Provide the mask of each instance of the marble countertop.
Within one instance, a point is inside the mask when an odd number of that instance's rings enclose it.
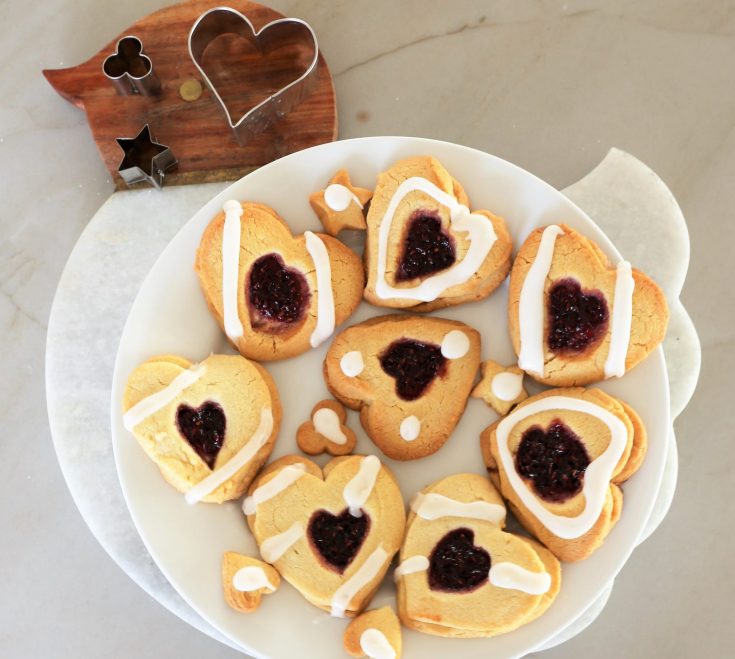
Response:
[[[341,137],[378,134],[422,135],[467,144],[512,160],[560,188],[583,176],[614,146],[628,150],[652,167],[674,192],[688,220],[693,257],[682,298],[697,326],[703,346],[703,373],[694,400],[675,423],[680,453],[679,490],[672,511],[656,534],[636,551],[618,580],[606,610],[587,631],[545,657],[593,652],[598,656],[717,656],[735,641],[729,606],[735,544],[725,527],[735,482],[729,475],[735,463],[724,399],[734,354],[730,248],[735,232],[728,215],[734,204],[735,117],[735,4],[711,2],[517,2],[395,3],[376,1],[329,4],[309,1],[270,3],[282,12],[307,19],[315,28],[336,80]],[[96,543],[75,508],[56,463],[45,414],[43,364],[46,323],[57,280],[78,234],[113,189],[80,112],[60,99],[40,76],[40,69],[80,63],[137,18],[167,3],[133,1],[101,7],[93,1],[28,3],[6,0],[1,7],[5,64],[0,82],[0,172],[4,202],[0,222],[0,321],[4,374],[0,381],[0,417],[6,435],[0,445],[0,495],[8,502],[0,511],[3,542],[0,572],[5,613],[0,624],[0,646],[7,657],[179,656],[239,656],[170,615],[126,577]]]

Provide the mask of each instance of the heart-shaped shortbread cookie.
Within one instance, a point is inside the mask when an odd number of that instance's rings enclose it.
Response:
[[[422,632],[451,637],[487,637],[511,631],[541,615],[553,601],[560,587],[561,573],[559,562],[550,552],[537,543],[504,531],[505,509],[502,499],[485,477],[475,474],[457,474],[443,479],[425,488],[412,500],[404,543],[401,548],[399,566],[395,572],[399,616],[404,625]]]
[[[362,426],[373,441],[387,456],[400,460],[416,459],[436,452],[448,439],[464,411],[480,361],[480,336],[477,331],[460,322],[430,317],[393,315],[375,318],[348,328],[335,337],[325,360],[324,368],[327,385],[335,397],[349,407],[359,410]]]
[[[636,412],[626,404],[597,389],[570,388],[550,390],[524,400],[507,416],[486,429],[481,436],[481,447],[491,480],[500,490],[520,522],[561,560],[576,561],[584,559],[600,546],[621,515],[624,495],[618,486],[636,472],[645,456],[647,441],[645,428]]]
[[[151,358],[136,368],[129,376],[123,398],[123,423],[135,436],[144,450],[157,465],[165,479],[178,490],[185,493],[190,504],[200,500],[218,503],[240,497],[270,454],[280,425],[281,408],[275,384],[263,367],[238,355],[212,355],[196,365],[181,357],[166,355]]]
[[[285,579],[300,591],[307,600],[336,616],[354,616],[366,607],[380,583],[402,540],[405,522],[404,503],[394,476],[375,456],[347,456],[334,458],[322,470],[314,463],[298,456],[286,456],[269,465],[252,485],[243,508],[264,560],[274,565]]]
[[[365,259],[368,278],[364,297],[371,303],[380,306],[427,311],[487,297],[505,278],[510,268],[511,240],[503,219],[485,210],[470,212],[466,193],[437,160],[426,155],[401,160],[379,176],[368,214]]]
[[[668,310],[663,292],[650,278],[623,261],[614,267],[595,243],[565,225],[550,225],[533,231],[520,248],[511,272],[509,295],[509,328],[514,348],[519,357],[519,366],[540,383],[558,386],[572,386],[592,383],[614,376],[621,376],[640,362],[661,343],[665,335],[668,321]]]
[[[233,345],[246,357],[261,360],[276,360],[299,354],[320,344],[332,334],[336,326],[348,318],[360,301],[364,277],[361,261],[357,254],[331,236],[309,232],[294,237],[285,221],[266,205],[228,201],[206,229],[197,252],[196,271],[209,306]]]

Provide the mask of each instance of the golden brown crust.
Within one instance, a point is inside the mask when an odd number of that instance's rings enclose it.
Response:
[[[595,243],[566,225],[561,224],[564,233],[556,238],[551,266],[545,287],[546,293],[553,282],[570,277],[578,281],[584,290],[596,290],[601,292],[607,301],[608,313],[612,315],[616,276],[616,269]],[[660,344],[665,335],[668,322],[668,307],[662,290],[647,275],[633,268],[632,275],[635,283],[633,295],[633,313],[630,340],[625,363],[626,371],[632,369]],[[608,322],[608,330],[601,340],[579,355],[566,357],[554,353],[545,345],[544,376],[528,373],[537,381],[552,386],[577,386],[600,381],[605,378],[604,367],[610,344],[610,327]],[[516,355],[520,352],[519,306],[521,289],[537,253],[545,226],[533,231],[521,246],[511,269],[508,303],[509,330]]]
[[[316,455],[326,452],[334,456],[347,455],[353,451],[356,443],[356,436],[352,430],[345,425],[347,414],[343,406],[335,400],[323,400],[316,404],[311,412],[309,420],[303,423],[297,431],[296,440],[300,450],[309,455]],[[338,443],[318,432],[314,419],[317,412],[322,409],[331,410],[338,418],[340,431],[346,438],[344,443]]]
[[[243,327],[243,336],[233,344],[243,356],[262,361],[282,359],[300,354],[309,349],[311,336],[317,324],[318,285],[314,262],[307,249],[304,235],[293,236],[286,222],[272,209],[262,204],[243,202],[237,295],[238,315]],[[270,331],[263,326],[254,326],[251,317],[247,281],[252,265],[258,258],[271,253],[280,255],[286,267],[297,270],[305,278],[310,294],[303,319],[286,328]],[[360,257],[342,243],[329,235],[316,233],[325,245],[329,256],[336,327],[348,318],[360,302],[364,283],[364,273]],[[196,256],[195,268],[208,306],[224,331],[222,289],[223,266],[222,261],[222,242],[225,214],[221,211],[205,229]]]
[[[495,411],[502,416],[506,415],[513,407],[528,397],[526,390],[522,387],[523,372],[520,368],[514,365],[508,367],[504,367],[496,362],[489,360],[481,363],[481,380],[474,388],[471,394],[472,398],[478,398],[482,400]],[[508,374],[520,378],[521,384],[520,394],[509,400],[501,399],[496,394],[493,387],[493,379],[500,374]]]
[[[365,290],[365,299],[372,304],[385,307],[410,309],[414,311],[425,312],[487,297],[506,277],[510,268],[512,241],[503,219],[486,210],[472,211],[488,218],[495,232],[496,240],[480,267],[466,282],[452,286],[441,293],[435,300],[424,302],[403,298],[382,298],[376,293],[377,272],[378,238],[379,229],[391,199],[402,182],[412,177],[420,177],[429,181],[445,192],[455,197],[460,203],[468,207],[469,201],[462,187],[435,158],[428,156],[415,156],[399,161],[386,171],[380,174],[367,218],[367,234],[364,258],[368,278]],[[386,277],[390,285],[399,288],[412,288],[418,283],[418,279],[400,283],[395,281],[394,272],[401,256],[408,219],[416,209],[436,211],[441,219],[443,230],[454,237],[457,263],[463,259],[469,247],[469,242],[464,233],[452,231],[449,210],[422,192],[411,192],[399,205],[389,232]]]
[[[619,517],[622,509],[622,493],[616,484],[625,481],[640,464],[645,453],[645,430],[637,414],[628,406],[598,389],[570,388],[549,390],[527,399],[517,406],[516,411],[548,396],[562,396],[582,399],[593,403],[610,412],[623,422],[628,432],[627,444],[617,465],[613,472],[600,515],[592,527],[581,536],[571,539],[561,539],[544,526],[526,507],[511,485],[499,456],[496,434],[498,421],[483,431],[480,438],[481,450],[490,479],[500,490],[519,522],[561,560],[571,562],[585,559],[602,544]],[[586,414],[564,410],[551,410],[532,415],[516,423],[509,436],[508,442],[513,455],[513,442],[518,442],[525,429],[535,425],[546,426],[551,418],[560,418],[583,442],[592,461],[605,451],[611,439],[610,433],[605,425]],[[539,502],[557,515],[575,516],[581,513],[585,505],[585,497],[581,492],[561,503],[548,504],[538,497]]]
[[[441,448],[448,439],[464,411],[480,360],[480,336],[477,331],[462,323],[438,318],[402,315],[391,315],[371,319],[348,328],[336,336],[327,354],[324,365],[325,378],[330,392],[346,406],[360,411],[360,421],[367,434],[383,453],[396,460],[410,460],[432,454]],[[466,355],[458,359],[447,359],[445,375],[436,377],[420,397],[412,401],[403,400],[396,394],[394,378],[385,373],[380,364],[380,355],[397,339],[409,339],[439,345],[446,334],[455,330],[463,332],[469,338],[470,346]],[[364,370],[355,377],[348,376],[342,371],[341,360],[344,354],[360,350],[364,361]],[[407,442],[401,435],[400,429],[403,420],[414,415],[420,422],[419,437]]]
[[[349,173],[344,169],[339,169],[329,181],[326,187],[334,184],[346,187],[359,201],[360,205],[353,202],[345,209],[337,212],[325,203],[325,190],[321,190],[310,195],[309,200],[311,206],[328,234],[336,236],[344,229],[364,231],[367,227],[364,213],[364,209],[372,197],[373,191],[355,186],[351,183]]]
[[[391,606],[385,606],[379,609],[374,609],[361,614],[352,620],[345,630],[343,636],[343,644],[346,652],[352,657],[363,657],[368,656],[361,648],[361,636],[367,629],[373,629],[381,632],[395,653],[395,659],[399,659],[402,655],[402,635],[399,620]]]
[[[224,598],[226,602],[231,608],[244,613],[249,613],[258,609],[263,595],[273,594],[280,584],[280,576],[276,570],[266,563],[254,558],[234,552],[225,552],[223,556],[221,570]],[[270,585],[275,588],[264,587],[253,591],[241,591],[236,589],[232,579],[240,569],[249,567],[261,569]]]

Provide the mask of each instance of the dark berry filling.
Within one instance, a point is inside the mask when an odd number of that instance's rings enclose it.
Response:
[[[179,431],[203,461],[212,469],[225,438],[226,424],[226,418],[223,409],[217,404],[213,402],[206,402],[197,409],[181,403],[177,410],[176,420]]]
[[[569,278],[555,281],[549,292],[548,305],[549,322],[548,344],[550,349],[557,353],[578,353],[583,351],[602,337],[607,329],[609,313],[605,299],[599,291],[583,291],[576,280]]]
[[[396,392],[399,397],[405,400],[415,400],[421,396],[434,378],[438,375],[443,376],[446,371],[446,358],[442,355],[440,346],[407,339],[402,339],[392,343],[380,356],[380,363],[385,372],[396,379]]]
[[[429,585],[432,590],[437,590],[453,592],[473,590],[483,584],[488,578],[491,562],[490,554],[483,548],[474,546],[474,532],[467,528],[459,528],[448,533],[437,543],[430,556],[428,577]]]
[[[428,275],[446,269],[455,263],[456,256],[453,238],[443,231],[438,213],[426,210],[414,211],[409,220],[408,230],[404,239],[404,247],[395,276],[397,283]]]
[[[353,516],[347,508],[337,516],[325,510],[316,511],[311,517],[308,527],[308,534],[312,545],[330,568],[341,574],[353,560],[362,545],[370,527],[370,518],[365,512],[359,517]]]
[[[553,502],[561,502],[580,492],[583,486],[584,473],[590,462],[586,449],[578,436],[559,419],[554,419],[548,429],[544,431],[540,426],[533,426],[524,432],[515,457],[516,469],[521,476],[530,479],[537,494],[543,499]]]
[[[253,263],[248,280],[248,296],[251,307],[250,313],[252,326],[278,331],[279,326],[292,324],[302,319],[310,296],[306,280],[302,273],[292,268],[286,267],[281,257],[276,254],[265,254]]]

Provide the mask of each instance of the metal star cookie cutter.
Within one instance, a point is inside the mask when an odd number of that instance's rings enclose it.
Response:
[[[266,127],[280,119],[300,103],[312,92],[318,76],[318,64],[319,50],[316,36],[312,28],[304,21],[294,18],[277,19],[265,25],[256,32],[251,22],[245,15],[229,7],[218,7],[207,11],[196,20],[189,34],[188,44],[190,56],[206,84],[219,104],[238,143],[243,144],[250,138],[262,132]],[[223,34],[235,34],[245,37],[263,53],[272,48],[287,45],[305,45],[313,50],[313,58],[303,74],[250,109],[235,122],[230,112],[214,85],[205,72],[201,63],[205,49],[214,39]]]
[[[136,137],[132,138],[116,138],[118,145],[122,150],[124,155],[118,167],[118,172],[128,186],[142,182],[146,182],[160,190],[163,184],[165,176],[165,171],[176,165],[178,161],[169,147],[155,141],[151,135],[149,124],[145,124]]]
[[[160,82],[153,68],[152,62],[148,56],[143,53],[143,44],[138,37],[130,35],[121,38],[116,44],[116,52],[105,59],[102,66],[103,74],[113,83],[119,95],[134,95],[153,96],[159,94],[161,90]]]

